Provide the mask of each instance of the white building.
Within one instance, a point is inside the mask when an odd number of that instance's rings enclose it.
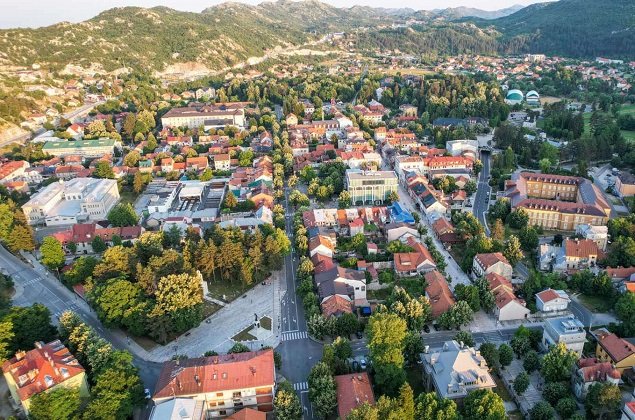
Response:
[[[458,156],[463,154],[467,152],[474,155],[474,156],[478,156],[478,148],[479,144],[478,140],[471,140],[465,139],[463,140],[454,140],[446,142],[446,150],[453,156]]]
[[[66,182],[62,181],[48,185],[30,199],[22,208],[28,222],[33,225],[43,223],[49,226],[63,225],[105,220],[109,212],[117,203],[120,197],[116,180],[85,178],[76,178]]]
[[[576,234],[580,235],[586,239],[590,239],[596,243],[599,249],[606,251],[608,240],[608,226],[595,226],[587,224],[581,224],[576,226]]]
[[[583,347],[586,340],[586,332],[582,323],[573,316],[568,317],[553,318],[544,320],[544,325],[542,345],[547,351],[550,347],[564,342],[568,350],[576,352],[578,355],[582,355]]]
[[[243,128],[246,126],[245,113],[244,109],[247,103],[241,102],[225,103],[196,107],[192,106],[188,107],[173,108],[164,115],[161,120],[163,127],[185,127],[193,129],[202,126],[207,130],[214,128],[223,128],[227,126],[233,126]]]
[[[547,289],[543,291],[536,294],[536,305],[538,310],[542,312],[549,312],[562,311],[566,310],[570,302],[570,298],[568,297],[567,293],[562,290]]]

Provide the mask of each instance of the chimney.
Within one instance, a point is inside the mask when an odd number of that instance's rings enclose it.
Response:
[[[26,355],[26,352],[21,350],[17,352],[16,351],[15,357],[17,361],[23,360]]]
[[[195,380],[198,386],[200,387],[202,384],[198,375],[197,373],[194,377]]]

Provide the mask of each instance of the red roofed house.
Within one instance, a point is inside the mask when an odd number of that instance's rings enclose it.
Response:
[[[325,236],[321,235],[317,235],[309,240],[309,256],[313,257],[317,254],[332,258],[334,253],[335,247],[329,238]]]
[[[20,180],[24,178],[26,169],[30,168],[29,162],[25,161],[10,161],[0,166],[0,184],[6,184],[4,183]]]
[[[564,244],[565,252],[565,258],[566,268],[575,270],[589,268],[595,265],[598,258],[599,250],[596,242],[590,239],[577,240],[571,240],[567,239]]]
[[[472,270],[474,277],[482,277],[493,272],[502,276],[511,281],[513,271],[512,267],[502,253],[497,252],[495,253],[488,253],[478,254],[474,257]]]
[[[214,164],[214,168],[217,170],[230,170],[231,166],[231,159],[229,154],[216,154],[213,158]]]
[[[113,245],[113,239],[116,235],[123,241],[136,241],[144,230],[140,225],[133,226],[109,228],[100,228],[93,222],[88,224],[73,224],[70,229],[52,234],[62,245],[67,253],[70,253],[69,244],[73,242],[76,246],[76,254],[84,254],[93,253],[92,242],[96,236],[101,237],[107,245]]]
[[[362,404],[367,403],[371,405],[375,405],[375,399],[369,377],[367,372],[363,372],[344,375],[338,375],[334,377],[337,384],[337,403],[338,415],[340,419],[345,419],[351,411]]]
[[[47,392],[60,386],[68,388],[78,388],[81,397],[89,397],[89,390],[85,370],[70,352],[58,339],[47,344],[40,342],[35,343],[36,348],[27,352],[21,351],[17,352],[14,357],[4,362],[2,369],[12,397],[15,401],[21,404],[26,414],[28,414],[30,403],[33,396],[42,392]]]
[[[162,158],[160,162],[161,170],[162,172],[167,173],[171,172],[173,171],[174,159],[170,157],[166,158]]]
[[[249,408],[245,408],[236,412],[232,415],[227,417],[226,420],[266,420],[266,413],[256,410]]]
[[[214,417],[230,415],[245,407],[267,412],[272,411],[275,383],[275,369],[272,349],[258,351],[188,359],[184,360],[165,362],[155,388],[153,399],[155,403],[181,397],[189,398],[199,401],[204,401],[209,416]]]
[[[622,281],[629,280],[631,276],[635,274],[635,266],[631,267],[619,267],[615,268],[607,267],[606,271],[609,276],[614,283]]]
[[[414,276],[431,271],[436,269],[436,264],[428,249],[423,245],[412,238],[408,238],[407,245],[413,248],[414,252],[398,253],[393,254],[395,271],[398,276],[405,277]]]
[[[600,361],[613,363],[611,364],[622,373],[626,370],[630,369],[635,366],[635,345],[613,333],[602,333],[596,334],[598,339],[597,341],[596,356]]]
[[[530,310],[526,307],[526,303],[514,294],[511,282],[506,278],[495,272],[491,272],[485,276],[489,284],[490,290],[493,294],[495,299],[495,305],[494,312],[497,317],[498,321],[504,321],[524,319],[530,314]]]
[[[437,318],[448,310],[455,304],[455,300],[446,280],[442,274],[435,270],[425,274],[424,276],[428,285],[425,290],[426,296],[429,300],[431,308],[431,316],[435,319]]]
[[[572,376],[572,383],[574,392],[577,398],[581,400],[585,399],[589,388],[594,384],[599,383],[608,383],[618,385],[621,377],[620,371],[614,368],[610,362],[602,362],[594,358],[581,358],[576,363],[576,367]]]
[[[320,304],[322,311],[322,315],[326,318],[333,316],[339,316],[345,313],[352,313],[353,303],[349,297],[335,294],[324,298]]]
[[[205,156],[200,156],[198,157],[190,157],[186,158],[186,169],[189,170],[201,170],[205,169],[209,167],[209,162],[207,157]]]
[[[536,305],[538,310],[544,312],[562,311],[567,309],[570,300],[567,294],[562,290],[555,290],[550,288],[536,294]]]

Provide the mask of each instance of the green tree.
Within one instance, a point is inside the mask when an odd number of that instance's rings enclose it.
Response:
[[[390,201],[392,203],[398,202],[399,200],[399,196],[397,192],[395,191],[391,191],[388,196],[388,201]]]
[[[227,352],[228,354],[241,353],[250,352],[250,348],[245,345],[239,342],[233,345]]]
[[[327,364],[320,362],[312,368],[308,378],[309,391],[308,393],[309,399],[313,405],[315,414],[321,418],[326,418],[332,414],[337,404],[337,386],[332,376],[330,368]]]
[[[517,336],[515,335],[510,342],[512,348],[517,357],[519,358],[527,353],[531,348],[531,344],[529,338],[525,336]]]
[[[46,266],[51,269],[58,269],[64,264],[65,260],[65,254],[62,245],[56,238],[50,236],[44,238],[42,243],[40,247],[40,251],[42,262]]]
[[[477,312],[481,309],[479,291],[476,286],[472,285],[457,284],[455,287],[454,293],[457,300],[467,302],[473,312]]]
[[[539,245],[539,236],[537,231],[534,227],[530,226],[526,226],[519,232],[519,237],[522,249],[526,252],[532,253],[536,251]]]
[[[495,370],[498,368],[499,360],[499,355],[498,350],[495,344],[491,343],[483,343],[479,349],[481,355],[485,360],[490,369]]]
[[[523,367],[526,371],[530,373],[537,370],[541,369],[541,358],[535,350],[529,350],[526,354],[523,360]]]
[[[492,228],[491,235],[492,238],[499,241],[503,241],[505,237],[505,228],[501,219],[496,219]]]
[[[404,362],[403,349],[403,342],[405,338],[407,329],[406,322],[395,314],[383,312],[379,312],[372,315],[369,321],[367,329],[368,335],[368,344],[371,359],[376,368],[380,365],[392,364],[400,368],[402,367]]]
[[[93,252],[97,253],[101,253],[105,251],[108,247],[107,245],[101,237],[97,235],[94,238],[91,242],[91,246],[93,250]]]
[[[635,335],[635,293],[624,293],[618,300],[615,305],[615,311],[619,319],[622,320],[622,326],[624,329],[624,334],[630,336]]]
[[[133,206],[129,203],[119,203],[111,209],[107,217],[110,224],[116,227],[120,227],[131,226],[137,225],[139,218],[135,211]]]
[[[549,352],[543,357],[541,373],[547,382],[568,381],[570,378],[573,365],[578,359],[576,352],[569,351],[564,343],[559,343],[550,348]]]
[[[223,206],[224,208],[233,209],[238,205],[238,202],[236,197],[231,191],[227,193],[223,202]]]
[[[543,389],[543,396],[547,402],[554,405],[560,400],[570,395],[570,387],[568,382],[563,381],[561,382],[550,382],[545,385]]]
[[[473,312],[468,303],[464,301],[457,301],[451,308],[440,316],[437,321],[441,327],[448,329],[459,328],[460,326],[469,324],[473,318]]]
[[[521,229],[528,225],[529,216],[526,210],[522,208],[515,208],[507,217],[507,222],[509,226],[515,229]]]
[[[522,371],[514,380],[513,388],[517,395],[521,395],[526,391],[529,386],[530,382],[529,376],[526,372]]]
[[[469,331],[460,331],[455,335],[454,340],[460,343],[463,343],[465,346],[472,347],[476,344],[472,335]]]
[[[498,349],[499,355],[499,361],[502,367],[508,366],[513,360],[514,356],[513,350],[512,349],[509,345],[505,344],[501,344]]]
[[[570,419],[572,415],[578,411],[578,407],[577,403],[575,399],[571,397],[567,397],[562,399],[557,402],[555,408],[557,413],[564,419]]]
[[[463,417],[466,420],[481,420],[485,419],[490,420],[503,420],[507,418],[504,403],[500,396],[488,389],[483,389],[470,392],[464,400]]]
[[[105,161],[100,161],[95,165],[95,169],[92,175],[96,178],[109,179],[114,179],[115,175],[111,166],[109,162]]]
[[[590,386],[585,403],[585,407],[590,417],[599,419],[608,418],[618,418],[622,400],[620,388],[616,385],[608,383],[596,383]]]
[[[455,402],[449,399],[439,397],[436,392],[432,392],[428,393],[422,393],[415,399],[415,418],[419,420],[458,420],[459,416],[458,410]]]
[[[302,407],[299,399],[291,384],[287,381],[282,381],[278,386],[274,401],[274,413],[276,419],[285,420],[302,420]]]
[[[344,209],[348,208],[352,205],[350,193],[346,190],[343,190],[339,195],[338,202],[338,206],[340,209]]]
[[[16,306],[12,307],[9,313],[5,316],[5,320],[10,321],[13,329],[13,335],[10,347],[11,351],[14,352],[23,349],[29,349],[33,347],[33,343],[37,341],[49,342],[55,339],[57,335],[57,331],[51,323],[51,313],[47,307],[39,303],[36,303],[28,307],[20,307]]]
[[[519,239],[515,236],[511,235],[508,240],[505,244],[503,251],[503,255],[507,258],[512,267],[519,261],[524,257]]]
[[[359,405],[349,412],[345,420],[379,420],[379,416],[378,409],[367,402],[364,402],[360,405]]]
[[[530,420],[550,420],[554,418],[554,411],[552,407],[549,403],[544,401],[539,401],[541,402],[536,403],[529,412],[529,416]]]
[[[57,387],[49,392],[40,392],[32,397],[29,408],[29,417],[35,420],[57,420],[76,419],[80,411],[81,402],[78,388],[61,387]]]

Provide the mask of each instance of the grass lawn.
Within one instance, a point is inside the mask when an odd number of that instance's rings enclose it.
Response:
[[[498,374],[493,374],[492,376],[496,384],[496,389],[495,387],[494,392],[498,394],[503,400],[504,401],[513,401],[513,399],[510,393],[509,393],[502,380],[499,376]]]
[[[240,332],[231,338],[235,341],[238,342],[247,341],[251,341],[256,340],[256,337],[249,333],[255,327],[251,326],[250,326]]]
[[[203,306],[203,314],[204,318],[206,318],[210,316],[216,312],[221,309],[221,306],[212,302],[206,301],[204,301]]]
[[[615,302],[605,297],[599,296],[592,296],[581,294],[578,297],[582,304],[588,309],[593,312],[598,313],[606,312],[610,311],[613,307]]]
[[[425,391],[422,378],[422,372],[419,364],[414,366],[406,367],[405,369],[407,377],[407,381],[411,387],[415,396]]]
[[[620,108],[619,114],[624,115],[628,114],[635,115],[635,104],[631,104],[627,105],[622,105]]]
[[[151,339],[147,337],[134,337],[133,335],[132,339],[145,350],[148,351],[152,351],[158,344]]]
[[[245,292],[251,288],[239,282],[234,283],[230,283],[222,281],[209,281],[208,284],[209,294],[214,298],[228,302],[230,302],[234,300],[245,293]]]
[[[391,293],[392,289],[393,288],[382,288],[384,289],[372,290],[367,290],[367,298],[370,300],[377,300],[382,301],[388,298]]]
[[[121,203],[127,203],[134,204],[135,200],[137,199],[138,195],[132,191],[126,190],[124,190],[120,192],[120,199]]]
[[[635,131],[620,130],[625,139],[630,142],[635,142]]]
[[[263,317],[260,319],[260,323],[261,327],[267,330],[271,331],[272,326],[272,322],[271,318],[267,317]]]

